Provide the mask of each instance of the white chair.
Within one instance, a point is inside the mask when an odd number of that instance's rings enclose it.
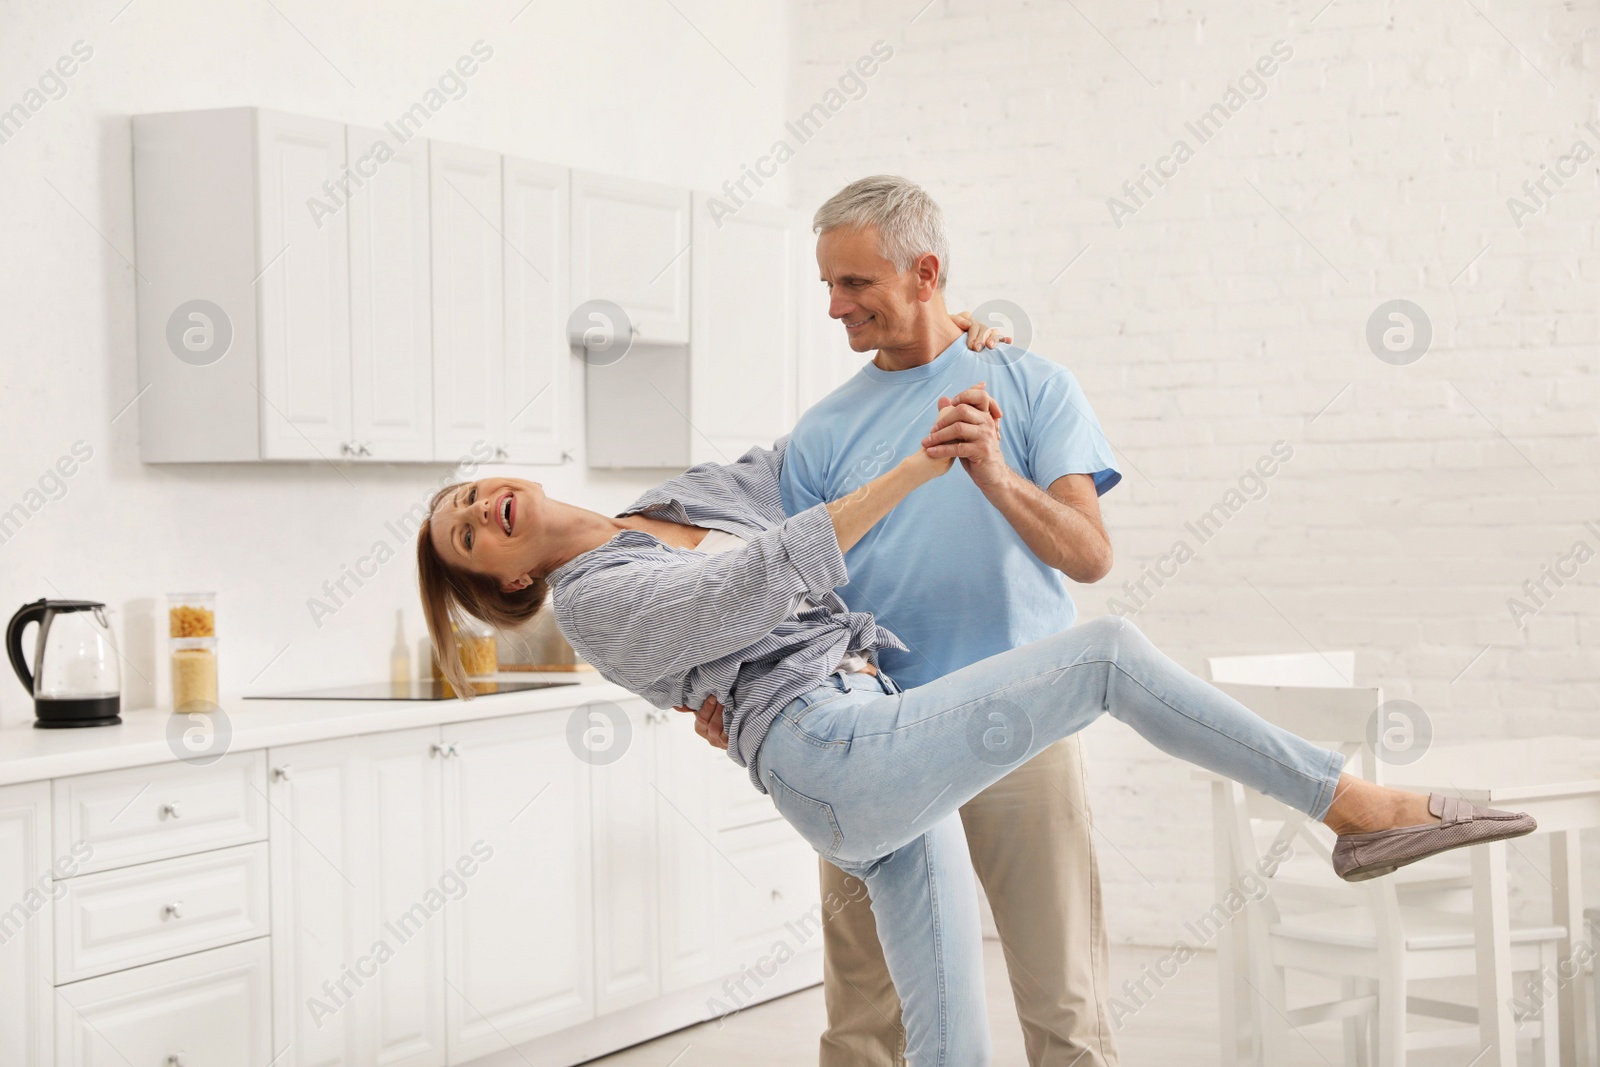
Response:
[[[1600,962],[1590,964],[1588,978],[1594,1005],[1589,1014],[1594,1028],[1594,1034],[1578,1034],[1578,1042],[1589,1042],[1590,1063],[1600,1059]],[[1588,942],[1591,946],[1600,947],[1600,909],[1589,909],[1584,912],[1588,931]]]
[[[1226,799],[1218,814],[1227,821],[1235,885],[1253,877],[1267,888],[1256,904],[1242,909],[1250,1025],[1256,1062],[1274,1066],[1289,1062],[1290,1028],[1337,1019],[1345,1021],[1345,1063],[1403,1067],[1409,1050],[1456,1045],[1478,1048],[1477,1007],[1409,995],[1408,982],[1422,979],[1472,976],[1477,972],[1473,915],[1411,901],[1394,875],[1364,883],[1345,883],[1330,872],[1332,832],[1276,801],[1230,781],[1221,787]],[[1371,712],[1381,701],[1381,690],[1348,687],[1258,686],[1222,683],[1217,686],[1271,722],[1347,752],[1347,772],[1373,778],[1379,766],[1366,735]],[[1538,972],[1557,963],[1562,926],[1512,926],[1512,971]],[[1290,970],[1340,978],[1341,995],[1325,1003],[1292,1007],[1286,1001],[1286,975]],[[1553,997],[1526,1024],[1534,1038],[1535,1063],[1556,1067],[1560,1042]],[[1407,1027],[1411,1014],[1467,1025],[1416,1030]],[[1287,845],[1307,862],[1274,863]]]
[[[1211,682],[1290,687],[1354,688],[1355,654],[1351,649],[1322,652],[1258,654],[1212,657],[1206,660]],[[1471,866],[1465,857],[1451,857],[1403,868],[1391,876],[1404,902],[1450,910],[1471,910]],[[1243,1038],[1253,1043],[1250,1005],[1256,994],[1249,988],[1246,947],[1242,930],[1233,930],[1218,941],[1219,963],[1234,972],[1221,982],[1223,1063],[1232,1062]],[[1333,873],[1325,857],[1301,852],[1280,869],[1282,884],[1337,887],[1344,884]],[[1346,770],[1373,781],[1382,781],[1382,766],[1367,745],[1348,743],[1341,746],[1348,758]],[[1232,870],[1230,819],[1214,798],[1215,851],[1219,870]],[[1365,1044],[1365,1020],[1353,1017],[1345,1022],[1347,1048]],[[1373,689],[1365,700],[1370,712],[1382,702],[1381,691]],[[1214,784],[1215,798],[1223,795]],[[1264,850],[1270,842],[1257,842]]]
[[[1212,683],[1227,691],[1229,684],[1299,688],[1354,688],[1354,651],[1340,651],[1211,657],[1207,660]],[[1400,892],[1402,903],[1446,910],[1469,911],[1473,903],[1470,861],[1463,852],[1403,868],[1389,876]],[[1366,742],[1365,722],[1359,735],[1339,745],[1348,758],[1345,771],[1382,785],[1387,767]],[[1280,878],[1334,886],[1343,884],[1319,857],[1304,856],[1291,863]],[[1383,703],[1381,688],[1364,689],[1368,717]]]

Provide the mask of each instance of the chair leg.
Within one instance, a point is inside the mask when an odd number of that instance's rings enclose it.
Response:
[[[1343,1019],[1343,1037],[1344,1067],[1366,1067],[1365,1040],[1361,1016],[1353,1016]],[[1360,995],[1360,979],[1346,978],[1341,981],[1341,998],[1346,1001],[1352,1000]]]
[[[1560,1049],[1561,1041],[1559,1004],[1560,998],[1557,994],[1545,998],[1540,1007],[1539,1019],[1540,1025],[1539,1036],[1534,1040],[1533,1061],[1538,1067],[1560,1067]],[[1541,948],[1541,961],[1543,965],[1539,978],[1556,973],[1558,953],[1556,943],[1546,941]]]
[[[1259,991],[1265,1002],[1256,1016],[1260,1021],[1258,1049],[1262,1064],[1269,1067],[1290,1062],[1285,969],[1267,960],[1259,970],[1261,985]]]
[[[1377,981],[1377,1000],[1376,1027],[1378,1034],[1377,1067],[1406,1067],[1407,1014],[1405,973],[1397,952],[1392,966],[1384,966]]]

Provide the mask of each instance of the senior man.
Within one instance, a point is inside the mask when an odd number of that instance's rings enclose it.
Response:
[[[843,324],[853,351],[876,353],[853,377],[801,416],[791,436],[782,471],[783,504],[791,515],[858,489],[897,458],[926,445],[934,455],[959,457],[964,472],[936,480],[903,502],[846,554],[850,582],[839,592],[852,609],[872,611],[909,649],[879,652],[879,666],[907,689],[1070,626],[1077,616],[1067,582],[1095,583],[1111,569],[1112,551],[1097,502],[1121,477],[1095,415],[1068,369],[1017,347],[971,351],[943,301],[950,255],[941,210],[926,192],[905,178],[875,175],[847,185],[816,212],[817,262],[830,296],[829,315]],[[995,916],[1031,1067],[1110,1067],[1118,1062],[1107,1011],[1108,950],[1080,742],[1074,735],[1051,746],[961,808],[969,852]],[[822,896],[855,902],[824,918],[826,1029],[821,1044],[820,1067],[895,1067],[905,1061],[899,1007],[864,889],[833,865],[821,860]],[[698,715],[698,732],[724,748],[720,707],[711,701]],[[1011,724],[996,723],[1002,749]]]

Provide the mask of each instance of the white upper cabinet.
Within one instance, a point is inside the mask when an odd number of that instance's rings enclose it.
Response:
[[[354,188],[349,201],[352,450],[357,458],[385,461],[425,461],[433,458],[431,279],[429,212],[430,179],[428,142],[417,138],[397,146],[393,134],[350,126],[347,131],[347,163]]]
[[[134,116],[133,129],[140,387],[141,455],[146,462],[285,460],[413,461],[433,458],[427,145],[419,140],[404,144],[338,123],[250,108]]]
[[[690,400],[696,432],[690,435],[690,462],[729,462],[756,445],[768,446],[794,424],[797,333],[801,246],[809,253],[803,221],[791,210],[750,203],[731,216],[713,219],[704,195],[696,194],[693,217],[693,318]]]
[[[350,436],[350,335],[347,216],[335,186],[345,162],[344,125],[251,108],[135,116],[133,124],[141,436],[141,455],[148,462],[334,458]]]
[[[334,454],[351,438],[348,213],[314,214],[307,200],[323,193],[322,184],[340,176],[345,162],[345,127],[338,123],[260,110],[256,127],[259,196],[257,254],[262,410],[261,446],[263,459],[313,459]]]
[[[752,204],[716,219],[689,190],[512,158],[493,152],[250,107],[136,116],[133,121],[141,456],[145,462],[315,461],[558,464],[571,459],[579,432],[585,432],[590,467],[680,468],[705,460],[729,460],[788,431],[796,412],[799,285],[810,274],[807,230],[793,212]],[[572,322],[624,339],[627,354],[606,360],[571,344]],[[619,306],[621,317],[602,315],[595,302]]]
[[[506,453],[502,458],[513,463],[551,464],[563,462],[567,383],[573,359],[565,333],[568,313],[569,201],[570,171],[566,168],[506,157],[503,161],[503,254],[505,318],[505,363],[498,438],[490,444]]]
[[[485,150],[435,142],[431,147],[431,191],[435,460],[451,463],[480,452],[484,446],[499,447],[504,370],[504,266],[501,231],[501,156]]]
[[[592,300],[609,300],[624,309],[639,342],[658,344],[686,344],[690,340],[691,196],[681,188],[575,171],[572,183],[572,288],[575,307]]]

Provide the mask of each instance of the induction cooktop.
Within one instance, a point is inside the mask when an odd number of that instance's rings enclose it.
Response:
[[[414,681],[410,683],[368,683],[330,687],[285,693],[252,695],[244,699],[358,700],[409,700],[434,701],[455,698],[455,693],[442,681],[425,682]],[[577,685],[578,681],[557,681],[491,680],[470,683],[478,695],[529,691],[560,686]]]

